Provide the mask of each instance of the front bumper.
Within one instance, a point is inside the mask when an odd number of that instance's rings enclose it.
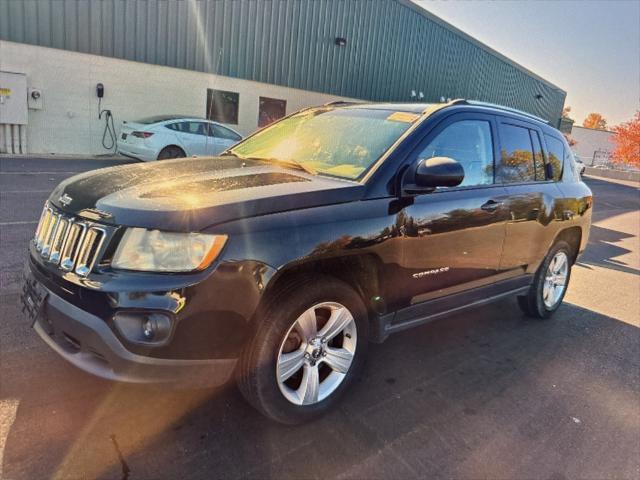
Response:
[[[39,281],[40,287],[45,293],[44,301],[34,322],[33,328],[44,341],[62,357],[77,367],[91,374],[110,380],[137,383],[171,383],[186,386],[203,387],[218,386],[227,382],[232,377],[237,359],[171,359],[151,357],[137,354],[127,350],[104,320],[68,302],[48,289]],[[32,277],[25,281],[39,282]],[[27,293],[23,297],[23,302],[27,301]]]

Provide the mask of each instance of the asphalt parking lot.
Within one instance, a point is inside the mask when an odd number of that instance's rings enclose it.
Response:
[[[71,174],[115,163],[107,160],[32,160],[0,158],[0,479],[67,478],[411,478],[518,478],[563,479],[640,478],[640,192],[637,184],[587,178],[595,197],[594,224],[588,250],[575,268],[566,301],[552,321],[535,321],[524,318],[513,298],[393,336],[383,345],[372,345],[365,375],[336,411],[314,423],[299,427],[283,427],[269,422],[245,404],[233,385],[220,390],[167,391],[157,387],[122,385],[96,379],[67,364],[36,337],[19,311],[17,296],[26,247],[45,199],[57,183]]]

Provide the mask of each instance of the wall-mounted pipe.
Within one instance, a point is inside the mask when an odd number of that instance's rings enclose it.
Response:
[[[27,147],[27,125],[7,124],[0,124],[0,153],[17,154],[26,154],[28,150]]]
[[[21,125],[19,126],[20,134],[20,153],[23,154],[27,154],[28,151],[27,146],[27,126],[25,125]]]

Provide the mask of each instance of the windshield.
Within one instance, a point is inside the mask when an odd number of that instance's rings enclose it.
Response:
[[[278,122],[263,130],[231,149],[231,153],[243,157],[295,163],[300,164],[308,170],[349,179],[357,179],[386,152],[389,148],[410,126],[419,116],[415,114],[368,108],[337,108],[330,107],[304,111]]]

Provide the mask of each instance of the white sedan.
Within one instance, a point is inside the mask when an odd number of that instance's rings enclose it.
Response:
[[[216,122],[203,119],[164,115],[147,118],[133,122],[124,122],[117,141],[117,149],[120,154],[145,161],[149,161],[190,156],[210,156],[219,154],[242,139],[241,135],[235,131]]]

